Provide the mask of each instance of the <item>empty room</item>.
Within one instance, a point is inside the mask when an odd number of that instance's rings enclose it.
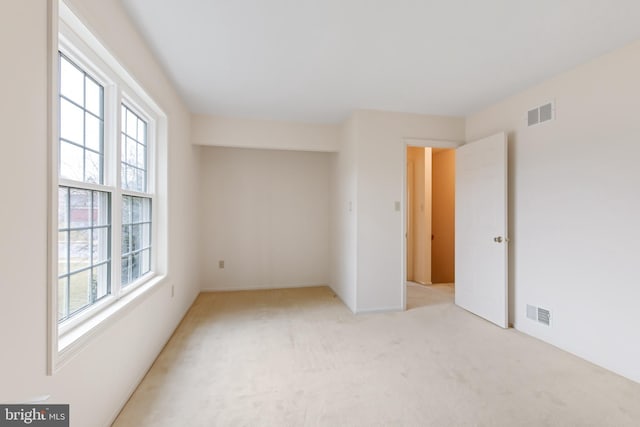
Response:
[[[1,20],[1,169],[5,201],[0,213],[0,425],[119,426],[640,426],[640,190],[640,2],[629,0],[504,1],[316,0],[3,0]]]

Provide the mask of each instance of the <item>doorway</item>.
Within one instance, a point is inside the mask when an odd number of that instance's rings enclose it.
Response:
[[[445,141],[421,141],[417,144],[413,141],[406,143],[405,170],[404,219],[405,223],[404,272],[405,285],[403,291],[406,308],[407,284],[433,286],[448,286],[452,296],[455,277],[455,151],[457,143]]]

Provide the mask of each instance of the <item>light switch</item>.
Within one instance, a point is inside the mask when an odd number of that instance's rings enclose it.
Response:
[[[399,212],[401,208],[401,206],[400,201],[395,201],[395,211]]]

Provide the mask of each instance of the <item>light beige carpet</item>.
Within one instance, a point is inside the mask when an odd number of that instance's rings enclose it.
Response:
[[[202,294],[117,419],[114,426],[554,426],[640,426],[640,385],[513,330],[501,329],[453,305],[451,286],[408,286],[409,311],[354,316],[328,288],[319,288]]]

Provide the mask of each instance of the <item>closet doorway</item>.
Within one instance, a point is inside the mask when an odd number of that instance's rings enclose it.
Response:
[[[439,284],[453,284],[455,280],[454,272],[455,264],[455,149],[451,148],[424,147],[407,145],[406,165],[406,280],[424,285]]]

